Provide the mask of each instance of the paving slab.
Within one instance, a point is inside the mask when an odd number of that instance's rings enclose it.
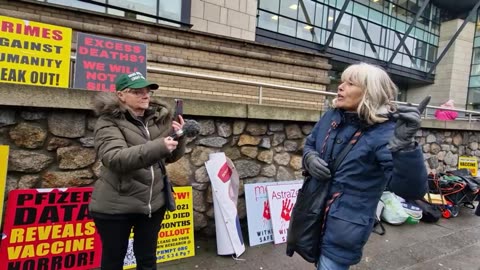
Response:
[[[386,225],[386,234],[382,236],[376,234],[372,234],[364,250],[364,255],[361,262],[350,269],[355,270],[480,270],[480,217],[474,215],[472,209],[462,208],[459,216],[451,219],[442,219],[436,224],[421,223],[414,225],[405,224],[400,226],[394,226]],[[196,256],[180,260],[159,264],[157,269],[174,270],[221,270],[278,270],[282,269],[309,270],[315,270],[314,265],[304,261],[298,254],[291,257],[285,255],[285,244],[274,245],[270,243],[252,247],[247,246],[246,252],[237,261],[230,256],[217,256],[216,241],[214,237],[210,239],[200,238],[196,239]]]

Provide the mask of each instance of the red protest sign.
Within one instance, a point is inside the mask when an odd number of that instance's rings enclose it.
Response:
[[[68,188],[64,189],[40,189],[14,190],[9,193],[3,233],[5,238],[0,242],[0,270],[16,270],[33,269],[37,270],[86,269],[94,268],[100,266],[101,241],[95,230],[94,221],[88,216],[88,206],[93,188]]]

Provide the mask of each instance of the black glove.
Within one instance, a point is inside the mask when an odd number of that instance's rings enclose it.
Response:
[[[416,133],[421,127],[421,115],[425,109],[427,105],[430,100],[430,96],[428,96],[419,104],[418,108],[414,107],[404,107],[406,106],[399,107],[395,113],[393,113],[393,116],[396,120],[396,124],[393,137],[388,144],[388,148],[393,152],[401,150],[413,150],[416,146],[415,142],[414,137]]]
[[[304,159],[304,166],[310,175],[319,180],[324,181],[329,180],[331,177],[330,169],[328,168],[328,164],[322,159],[319,156],[318,152],[312,151],[306,155]]]

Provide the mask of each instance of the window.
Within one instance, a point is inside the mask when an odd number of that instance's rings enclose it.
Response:
[[[419,9],[425,0],[355,0],[350,2],[343,14],[329,46],[352,53],[385,61],[389,61],[393,53]],[[258,0],[259,11],[258,26],[260,28],[290,36],[306,42],[310,42],[325,45],[332,29],[338,18],[346,0]],[[432,4],[425,8],[429,11],[423,15],[405,40],[405,46],[401,46],[392,63],[398,65],[423,70],[423,71],[437,59],[438,41],[440,19],[435,17],[439,9]],[[282,39],[281,35],[272,35],[272,39]],[[369,44],[365,30],[373,44]],[[300,42],[296,45],[303,46],[304,42]],[[287,41],[294,44],[295,42]]]
[[[272,31],[278,31],[278,24],[279,16],[274,14],[265,12],[263,11],[259,11],[259,14],[258,27]]]
[[[281,15],[295,19],[297,19],[297,13],[299,8],[298,1],[299,0],[281,0],[280,5],[280,13]]]
[[[92,1],[80,0],[44,0],[44,2],[82,9],[114,15],[128,18],[157,23],[165,23],[177,26],[190,24],[190,16],[191,0],[145,0],[141,1],[129,0],[96,0]]]
[[[260,1],[260,3],[259,8],[262,9],[273,12],[273,13],[277,13],[279,12],[279,8],[280,0],[270,0],[268,1]]]

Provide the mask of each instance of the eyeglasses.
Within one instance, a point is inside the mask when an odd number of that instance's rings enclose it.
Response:
[[[125,92],[130,93],[138,97],[142,97],[146,95],[151,96],[153,95],[153,91],[145,88],[133,89],[129,89],[131,88],[124,90]]]

